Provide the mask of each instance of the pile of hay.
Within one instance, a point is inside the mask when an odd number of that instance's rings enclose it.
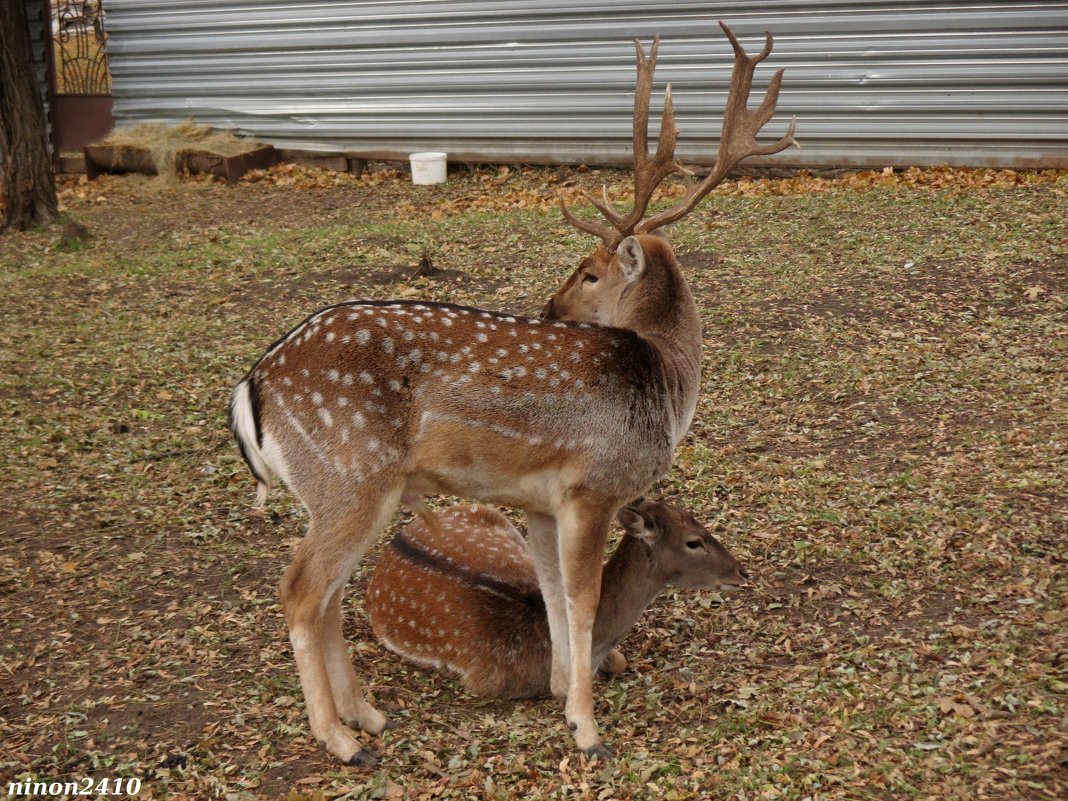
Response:
[[[167,126],[156,123],[144,123],[114,130],[96,144],[103,147],[111,147],[117,151],[130,150],[143,150],[150,154],[157,172],[162,178],[176,177],[178,156],[184,153],[207,153],[220,156],[235,156],[251,152],[262,145],[256,140],[235,136],[231,131],[217,131],[206,125],[197,125],[191,119],[174,126]]]

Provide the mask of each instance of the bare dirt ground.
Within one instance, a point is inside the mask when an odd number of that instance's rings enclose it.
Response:
[[[264,514],[251,511],[252,486],[224,425],[228,390],[272,340],[316,308],[350,297],[420,297],[534,314],[592,244],[562,223],[553,198],[607,182],[616,197],[626,190],[622,173],[490,169],[456,175],[445,187],[415,187],[385,172],[363,180],[283,166],[232,187],[187,178],[173,185],[135,176],[62,184],[65,211],[89,227],[89,242],[60,242],[59,227],[0,237],[0,427],[5,445],[0,476],[0,782],[137,776],[142,798],[1055,799],[1068,795],[1068,600],[1068,380],[1068,175],[947,170],[729,183],[670,234],[706,318],[705,384],[696,420],[659,492],[685,503],[748,565],[758,587],[740,595],[671,591],[658,600],[622,646],[632,664],[621,677],[596,683],[599,720],[618,759],[592,765],[575,752],[557,703],[473,701],[452,678],[407,665],[374,641],[360,602],[375,553],[352,582],[346,625],[358,667],[398,728],[368,742],[382,755],[378,768],[363,771],[339,766],[317,750],[308,730],[275,586],[304,527],[303,513],[285,492],[276,492]],[[443,274],[411,278],[424,254]]]

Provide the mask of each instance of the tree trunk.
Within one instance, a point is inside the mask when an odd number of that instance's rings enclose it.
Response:
[[[58,214],[53,166],[49,155],[43,102],[36,82],[25,0],[0,0],[0,233],[10,226],[24,230],[27,226],[52,222]]]

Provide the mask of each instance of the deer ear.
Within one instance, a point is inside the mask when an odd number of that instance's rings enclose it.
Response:
[[[651,518],[637,506],[630,505],[622,508],[617,512],[617,519],[627,534],[646,542],[651,542],[656,539],[657,534],[655,526]]]
[[[645,267],[645,257],[641,246],[636,236],[628,236],[618,246],[616,252],[617,262],[624,277],[628,282],[632,282],[639,278]]]

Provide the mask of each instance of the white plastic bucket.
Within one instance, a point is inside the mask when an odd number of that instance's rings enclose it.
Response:
[[[411,153],[410,159],[413,184],[425,185],[445,183],[447,174],[447,154],[442,152]]]

